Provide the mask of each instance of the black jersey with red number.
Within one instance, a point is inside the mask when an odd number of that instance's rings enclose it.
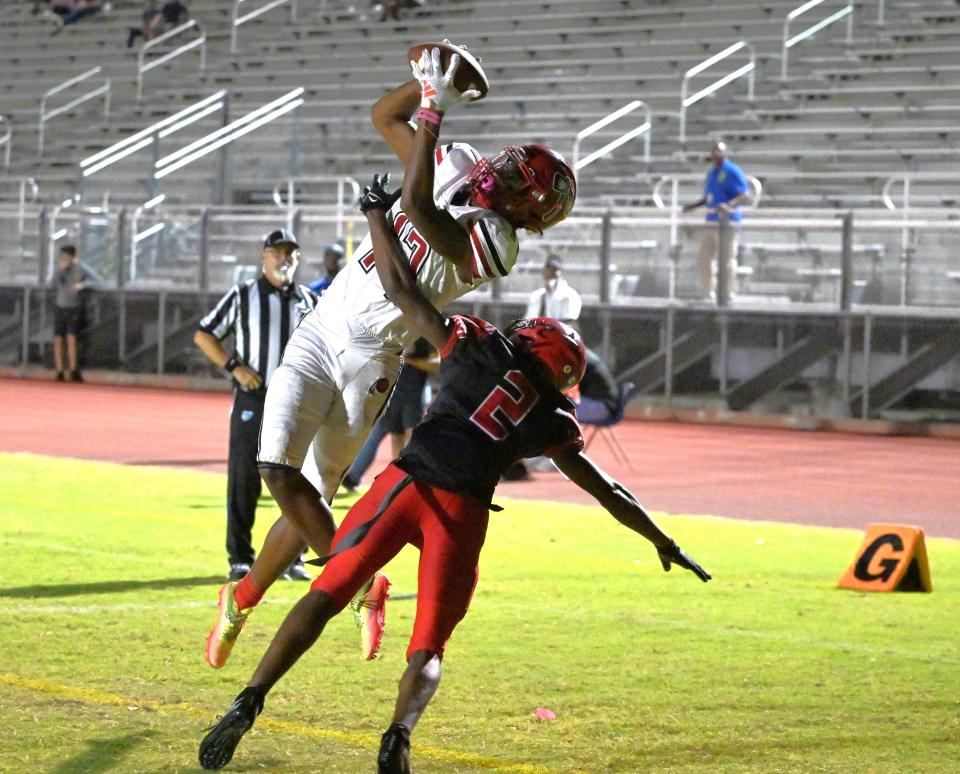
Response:
[[[496,328],[482,320],[466,316],[453,316],[450,337],[441,352],[440,389],[425,418],[415,429],[410,442],[401,453],[397,465],[422,482],[448,490],[468,494],[488,503],[502,473],[519,459],[540,455],[553,456],[564,451],[583,449],[583,440],[573,404],[546,381],[539,363],[525,352],[517,348]]]

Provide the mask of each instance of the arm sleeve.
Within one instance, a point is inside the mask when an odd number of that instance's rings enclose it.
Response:
[[[507,276],[515,265],[518,252],[518,243],[512,227],[502,218],[492,213],[476,221],[470,228],[469,233],[471,244],[474,276],[491,279]]]
[[[198,326],[199,330],[210,334],[222,341],[231,331],[236,321],[239,302],[239,287],[234,287],[221,299],[213,310],[201,320]]]

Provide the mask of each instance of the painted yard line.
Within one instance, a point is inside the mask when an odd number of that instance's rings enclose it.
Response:
[[[780,642],[825,650],[845,650],[878,656],[896,656],[907,659],[946,664],[960,664],[960,658],[953,658],[939,654],[924,654],[913,651],[899,651],[891,648],[870,646],[855,642],[833,641],[781,634],[753,629],[738,629],[680,622],[670,619],[644,617],[630,620],[638,626],[649,626],[704,633],[724,637],[736,637]],[[212,601],[183,601],[166,604],[131,604],[71,606],[67,605],[21,605],[14,607],[0,607],[0,615],[12,615],[16,616],[58,614],[83,615],[181,609],[213,609],[217,605]],[[571,612],[568,608],[541,606],[526,606],[527,611],[569,616]],[[286,598],[267,598],[262,604],[291,605],[300,599]],[[622,614],[605,616],[601,611],[591,613],[595,620],[598,616],[622,622],[626,620]],[[482,596],[473,604],[482,603]]]
[[[184,702],[168,703],[146,699],[136,699],[90,689],[71,686],[40,679],[29,678],[13,673],[0,673],[0,683],[25,691],[50,695],[63,700],[74,701],[96,706],[110,706],[143,708],[157,712],[176,712],[210,721],[215,715],[216,711]],[[556,774],[555,770],[533,764],[504,761],[467,753],[459,753],[417,744],[416,755],[447,763],[510,774]],[[257,722],[257,728],[278,731],[289,735],[332,740],[374,752],[379,748],[379,737],[363,733],[320,728],[282,720],[260,717]]]
[[[188,567],[196,570],[201,558],[192,561],[160,558],[152,554],[125,553],[112,551],[95,549],[9,537],[1,537],[0,545],[10,545],[63,553],[104,557],[141,563],[147,562],[154,565],[164,565],[174,567]]]
[[[190,609],[194,608],[215,609],[217,605],[215,598],[208,601],[183,601],[164,604],[160,603],[149,604],[79,605],[75,606],[65,605],[21,605],[13,607],[0,606],[0,615],[63,614],[79,615],[96,614],[106,614],[118,612],[136,612],[154,610]],[[262,601],[261,606],[272,604],[292,605],[300,598],[269,598]]]

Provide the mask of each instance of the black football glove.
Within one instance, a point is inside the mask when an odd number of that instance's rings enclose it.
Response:
[[[708,581],[713,577],[691,558],[680,549],[676,542],[672,541],[669,546],[657,548],[658,555],[663,567],[664,571],[670,572],[671,564],[675,564],[691,571],[704,582]]]
[[[398,189],[392,193],[387,190],[390,180],[390,173],[385,173],[382,175],[378,174],[374,175],[372,185],[365,187],[359,202],[360,211],[365,214],[373,210],[387,212],[401,195],[402,189]]]

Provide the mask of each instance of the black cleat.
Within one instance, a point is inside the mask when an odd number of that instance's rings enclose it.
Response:
[[[261,689],[256,687],[248,687],[241,692],[227,711],[202,741],[199,750],[199,762],[205,770],[220,770],[229,763],[241,738],[253,725],[256,718],[263,709],[264,695]]]
[[[378,774],[410,774],[410,730],[405,726],[399,723],[393,723],[383,735],[377,761],[378,765]]]
[[[286,580],[309,581],[313,581],[314,577],[305,569],[302,559],[297,559],[286,568],[281,577]]]

